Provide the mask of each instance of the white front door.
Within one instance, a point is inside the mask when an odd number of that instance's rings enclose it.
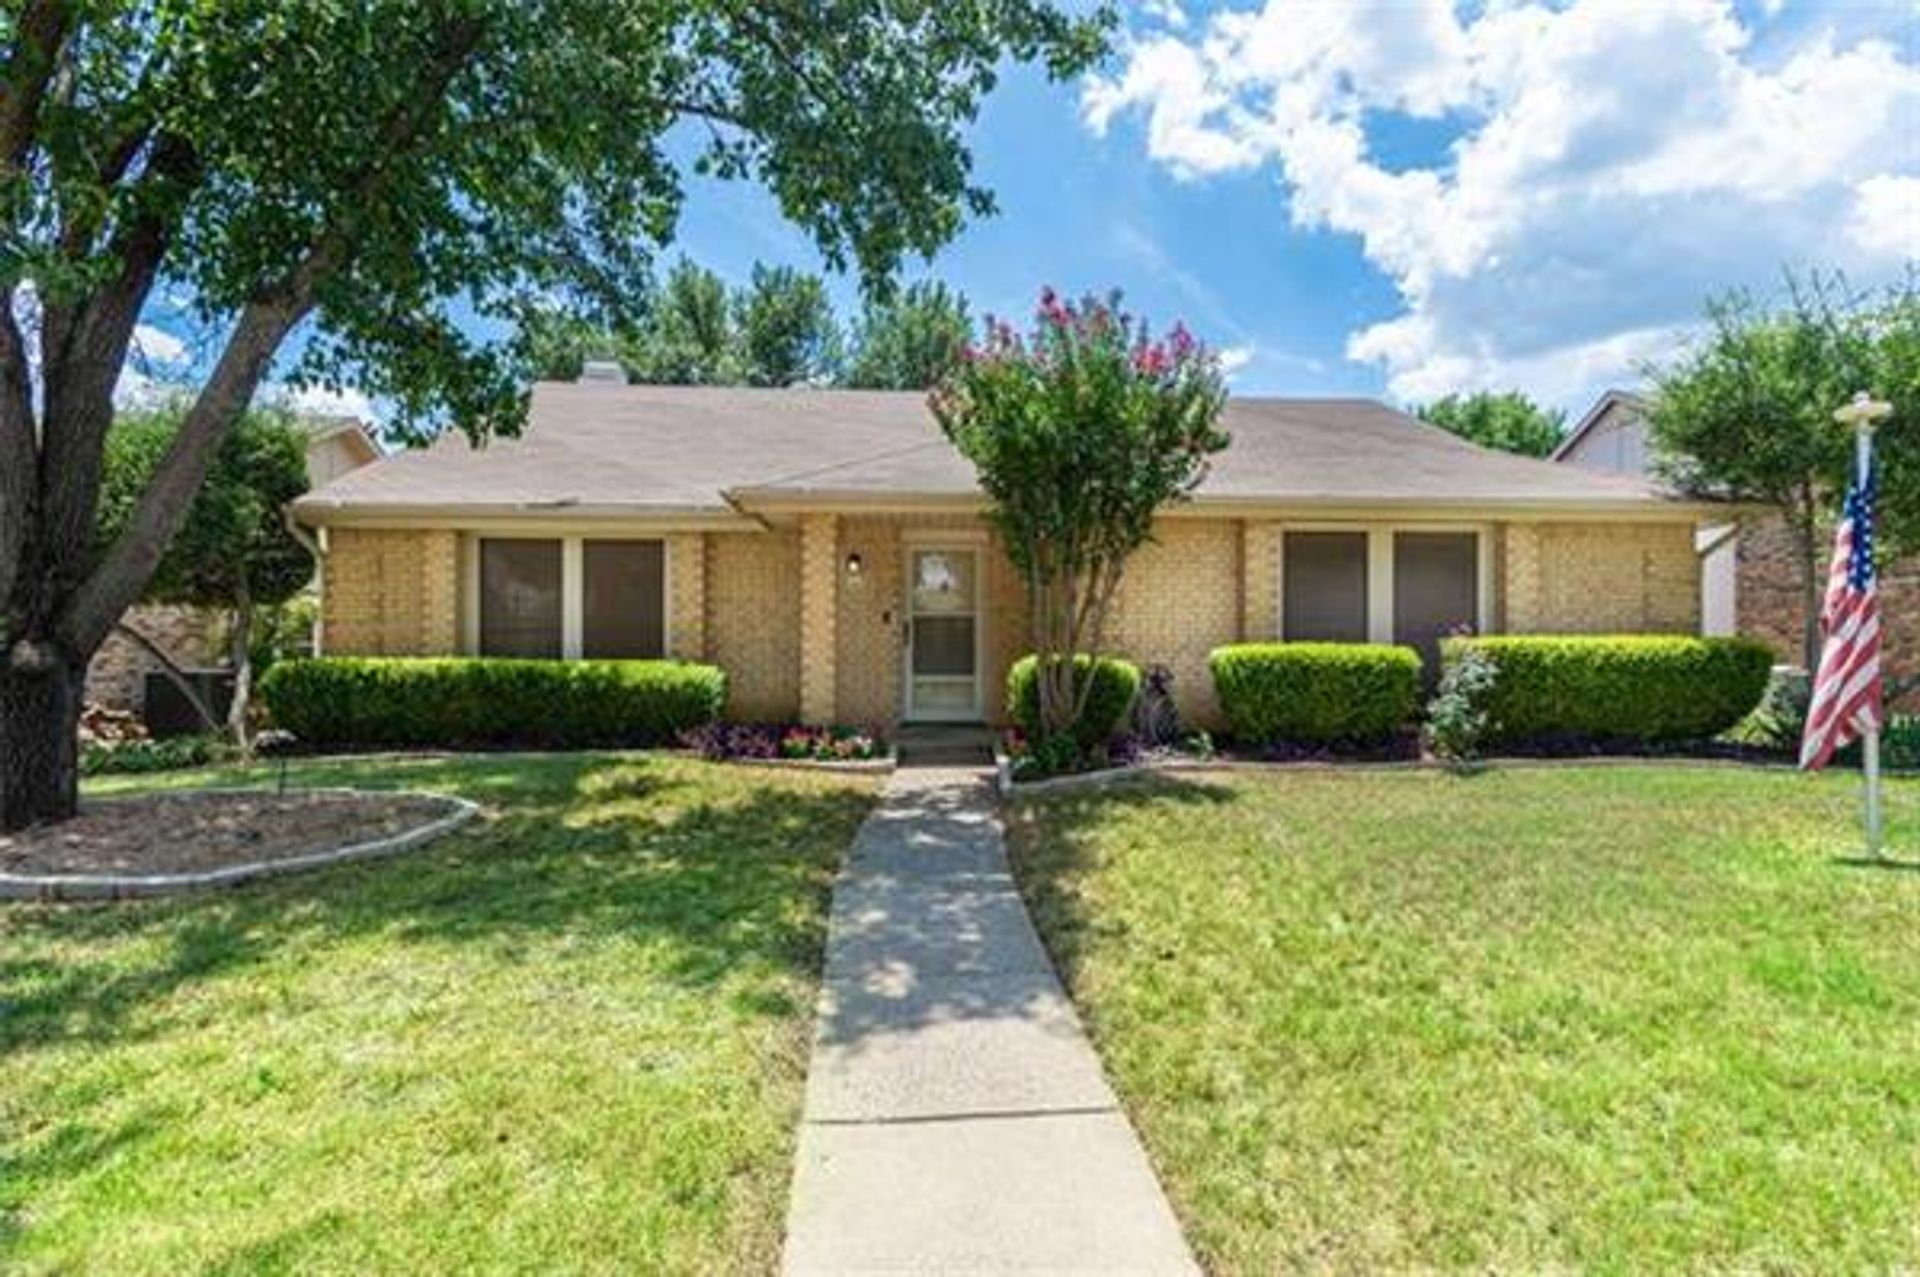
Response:
[[[980,551],[968,548],[913,548],[908,551],[907,586],[906,718],[912,720],[946,720],[975,721],[982,717],[980,686]]]

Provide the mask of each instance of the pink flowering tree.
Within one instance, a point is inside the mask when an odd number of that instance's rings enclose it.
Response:
[[[1155,515],[1166,506],[1189,497],[1229,438],[1217,426],[1226,395],[1218,359],[1177,324],[1161,339],[1119,306],[1119,294],[1067,303],[1044,290],[1033,330],[1023,337],[1004,323],[989,319],[984,340],[932,394],[931,407],[949,440],[974,464],[1008,554],[1024,579],[1038,664],[1041,720],[1048,735],[1069,732],[1084,712],[1094,679],[1081,657],[1101,655],[1108,613],[1130,555],[1151,538]]]

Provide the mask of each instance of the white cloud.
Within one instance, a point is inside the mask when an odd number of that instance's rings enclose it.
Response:
[[[1230,378],[1253,361],[1255,352],[1252,346],[1244,344],[1225,347],[1218,352],[1218,359],[1222,373]]]
[[[187,361],[189,352],[185,342],[166,330],[150,324],[138,324],[133,333],[133,354],[136,359],[159,365],[180,365]]]
[[[1273,0],[1261,9],[1223,12],[1186,32],[1161,32],[1133,42],[1117,75],[1092,81],[1083,94],[1083,118],[1098,132],[1130,112],[1144,119],[1148,155],[1188,178],[1273,167],[1283,179],[1296,225],[1354,235],[1367,259],[1398,286],[1402,313],[1349,335],[1349,356],[1383,365],[1394,394],[1419,399],[1454,389],[1515,384],[1566,404],[1668,352],[1698,315],[1704,296],[1733,285],[1774,286],[1782,266],[1840,266],[1867,283],[1920,253],[1920,71],[1888,41],[1819,35],[1798,49],[1755,58],[1749,30],[1726,0],[1579,0],[1557,7],[1523,0],[1458,10],[1447,0]],[[1383,114],[1443,120],[1458,132],[1446,153],[1409,168],[1384,166],[1370,146]]]
[[[372,399],[357,387],[347,386],[336,388],[314,385],[298,387],[282,383],[268,386],[262,398],[303,414],[352,417],[364,421],[374,419],[374,405]]]
[[[1862,252],[1896,262],[1920,255],[1920,177],[1880,175],[1862,181],[1856,188],[1854,204],[1848,225],[1849,235]]]

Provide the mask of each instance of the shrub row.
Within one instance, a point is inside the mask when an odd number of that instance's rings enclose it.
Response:
[[[1075,658],[1075,669],[1083,677],[1092,670],[1093,685],[1073,735],[1083,750],[1104,745],[1112,737],[1139,692],[1142,674],[1138,666],[1123,660],[1082,655]],[[1008,717],[1029,737],[1041,737],[1039,671],[1038,657],[1029,654],[1019,660],[1008,671]]]
[[[1766,687],[1773,657],[1764,643],[1738,638],[1629,635],[1564,637],[1520,636],[1457,638],[1443,641],[1443,661],[1453,661],[1470,648],[1484,654],[1496,671],[1490,688],[1483,694],[1490,741],[1501,744],[1515,744],[1559,737],[1660,743],[1707,740],[1734,726],[1754,708]]]
[[[1311,642],[1241,643],[1215,649],[1208,658],[1216,692],[1236,738],[1244,744],[1262,746],[1284,743],[1325,744],[1370,744],[1382,741],[1411,720],[1419,700],[1421,659],[1413,649],[1399,646]]]
[[[726,703],[726,676],[717,667],[669,661],[565,661],[448,658],[317,658],[278,662],[265,676],[260,691],[276,725],[294,733],[305,745],[328,748],[347,746],[478,747],[510,745],[549,748],[662,745],[717,717]]]

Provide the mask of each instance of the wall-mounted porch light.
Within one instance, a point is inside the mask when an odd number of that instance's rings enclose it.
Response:
[[[845,561],[845,572],[851,578],[857,578],[861,576],[864,570],[864,563],[861,555],[857,552],[849,553]]]

